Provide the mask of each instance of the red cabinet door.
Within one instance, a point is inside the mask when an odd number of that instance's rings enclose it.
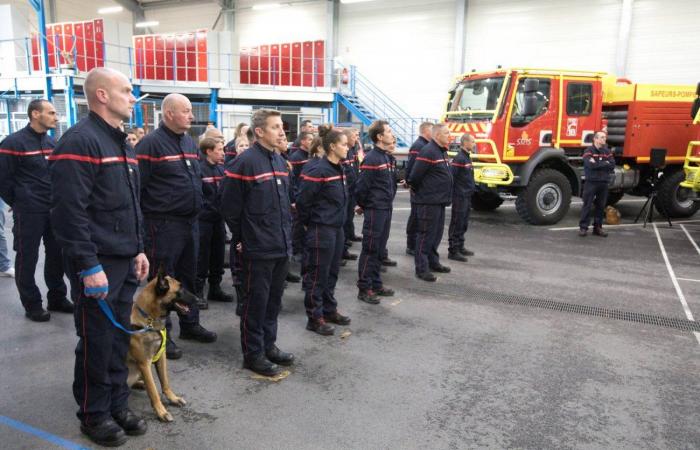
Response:
[[[279,72],[280,64],[280,47],[277,43],[270,46],[270,84],[275,85],[280,85],[280,76]]]
[[[260,48],[259,58],[260,76],[259,80],[260,84],[266,85],[270,84],[270,50],[269,45],[261,45]]]
[[[31,44],[32,42],[32,71],[39,71],[41,68],[41,57],[39,37],[38,33],[32,33]]]
[[[197,81],[197,68],[196,66],[197,62],[196,53],[197,49],[196,48],[195,37],[194,33],[187,33],[186,37],[187,59],[187,81]]]
[[[325,71],[325,41],[314,41],[314,60],[315,82],[315,87],[324,87]]]
[[[239,82],[242,84],[249,84],[250,80],[249,61],[249,49],[245,47],[241,47],[240,49],[239,64],[240,62],[239,77]]]
[[[176,80],[181,81],[187,81],[187,56],[186,47],[187,49],[186,35],[177,35],[176,38]]]
[[[61,64],[66,63],[62,55],[63,47],[63,28],[62,23],[58,25],[53,25],[53,38],[55,58],[54,68]]]
[[[197,81],[204,82],[208,81],[208,54],[207,35],[206,31],[198,31],[196,34],[197,58]]]
[[[165,43],[165,80],[174,80],[175,78],[176,45],[175,36],[169,35],[164,37]]]
[[[104,67],[105,57],[104,52],[105,48],[103,20],[99,19],[94,21],[95,45],[95,67]]]
[[[63,34],[62,47],[64,54],[65,63],[68,64],[71,62],[75,62],[74,36],[73,31],[73,23],[68,23],[63,25]]]
[[[250,50],[249,64],[250,74],[250,84],[259,84],[260,77],[259,66],[259,51],[258,47],[252,47]]]
[[[291,57],[290,53],[291,49],[291,44],[287,43],[281,45],[280,54],[280,84],[283,86],[289,86],[291,83]]]
[[[314,74],[313,67],[314,60],[313,59],[313,48],[314,50],[313,42],[309,41],[303,42],[302,53],[302,86],[313,86],[313,78]]]
[[[86,71],[85,48],[84,23],[74,23],[75,47],[76,63],[79,71]]]
[[[143,36],[133,36],[134,48],[135,73],[136,79],[143,79],[145,75],[144,59],[144,40]]]
[[[84,23],[85,44],[86,64],[86,70],[89,71],[94,68],[96,63],[95,58],[95,42],[94,27],[94,23],[90,21]],[[141,78],[144,77],[142,73]],[[143,52],[142,57],[143,59]],[[143,65],[142,68],[143,71]]]
[[[144,37],[145,59],[145,78],[151,80],[155,80],[155,53],[154,40],[155,40],[153,35],[148,35]]]
[[[163,35],[155,35],[154,38],[154,47],[155,59],[154,63],[155,69],[155,79],[160,80],[166,80],[165,48],[165,41]]]
[[[291,63],[291,86],[301,86],[302,74],[302,45],[299,41],[292,44]]]

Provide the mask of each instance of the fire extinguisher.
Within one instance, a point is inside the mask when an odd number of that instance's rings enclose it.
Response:
[[[343,84],[347,85],[349,81],[349,75],[348,70],[347,68],[343,68],[341,78],[342,84]]]

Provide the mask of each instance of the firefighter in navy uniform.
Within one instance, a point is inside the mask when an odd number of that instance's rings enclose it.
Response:
[[[369,128],[369,135],[374,144],[374,148],[366,154],[360,167],[360,174],[355,186],[356,201],[364,213],[362,249],[358,261],[358,278],[357,285],[359,289],[358,299],[370,304],[376,304],[380,303],[379,296],[393,296],[395,291],[384,286],[380,276],[383,253],[389,237],[391,221],[393,200],[396,194],[396,184],[395,165],[390,154],[391,148],[394,144],[394,137],[388,122],[379,120],[372,123]]]
[[[436,281],[436,276],[430,272],[449,273],[451,268],[440,264],[437,250],[443,236],[446,206],[450,205],[452,198],[452,176],[447,155],[450,136],[449,130],[445,124],[437,124],[432,129],[433,140],[420,150],[410,174],[408,182],[414,192],[414,201],[416,208],[417,231],[415,257],[415,266],[416,276],[425,281]]]
[[[199,161],[199,151],[193,140],[187,133],[193,119],[191,103],[185,96],[178,94],[169,94],[162,101],[162,121],[159,127],[140,141],[136,148],[141,180],[141,208],[144,216],[145,230],[145,248],[151,264],[150,278],[155,277],[158,270],[162,265],[167,274],[181,282],[183,287],[191,292],[195,292],[199,238],[198,217],[203,205],[202,188]],[[216,341],[216,334],[203,328],[199,321],[199,309],[193,306],[187,314],[177,310],[180,324],[180,338],[207,343]],[[168,332],[166,355],[169,359],[178,359],[183,355]],[[169,332],[172,326],[169,316],[166,325]]]
[[[120,127],[122,121],[130,118],[135,102],[130,83],[124,75],[111,69],[99,68],[90,71],[83,85],[90,111],[89,115],[64,133],[50,158],[50,171],[53,190],[51,218],[57,240],[63,250],[66,272],[70,279],[72,298],[76,301],[75,324],[79,340],[76,350],[73,392],[79,406],[78,417],[81,423],[81,431],[99,445],[116,446],[125,443],[127,435],[138,435],[146,433],[147,423],[128,409],[129,388],[127,384],[128,371],[126,360],[130,340],[129,335],[115,326],[97,304],[103,300],[121,326],[129,327],[133,298],[140,280],[147,278],[149,263],[143,251],[143,226],[139,203],[139,177],[136,157]]]
[[[224,154],[222,142],[211,138],[206,138],[199,144],[202,157],[199,161],[202,181],[203,207],[199,215],[199,255],[197,265],[197,276],[195,290],[197,296],[203,299],[203,290],[205,282],[208,281],[207,301],[232,302],[234,297],[225,293],[220,286],[224,272],[224,266],[226,238],[225,224],[220,212],[220,203],[219,188],[224,176]]]
[[[50,320],[50,313],[43,309],[41,294],[34,278],[39,255],[39,249],[42,238],[45,246],[44,279],[48,289],[47,298],[49,311],[72,313],[75,306],[66,298],[67,289],[63,279],[64,274],[61,250],[54,237],[49,215],[51,196],[51,185],[48,159],[55,145],[53,138],[46,133],[50,129],[54,129],[58,121],[55,109],[51,103],[45,100],[38,99],[30,102],[27,113],[30,121],[26,127],[10,135],[0,143],[0,197],[12,208],[14,223],[13,229],[15,256],[15,281],[26,316],[32,321],[41,322]]]
[[[292,167],[290,182],[290,200],[293,206],[296,199],[296,193],[302,171],[304,167],[309,160],[309,149],[314,138],[312,133],[306,132],[301,132],[297,139],[298,145],[291,153],[289,161]],[[292,221],[292,238],[293,256],[295,260],[301,261],[302,255],[304,232],[303,227],[299,221],[296,213],[293,207]]]
[[[299,219],[306,231],[305,240],[305,269],[303,287],[306,294],[304,302],[308,319],[306,329],[322,335],[334,335],[334,327],[329,324],[350,325],[350,318],[339,313],[335,292],[345,241],[343,227],[345,220],[345,211],[349,196],[343,167],[341,162],[347,155],[347,135],[336,129],[331,129],[319,134],[326,154],[320,161],[302,172],[297,201]]]
[[[466,133],[461,136],[460,143],[460,150],[451,162],[451,169],[453,180],[453,187],[451,217],[448,238],[449,245],[448,258],[457,261],[466,262],[468,257],[474,254],[464,247],[465,237],[468,227],[471,205],[471,198],[475,190],[474,173],[470,152],[475,148],[475,138],[471,135]]]
[[[354,191],[355,184],[359,175],[359,148],[358,131],[352,127],[344,131],[348,141],[348,150],[345,158],[341,162],[344,168],[344,172],[348,189],[348,199],[345,216],[345,222],[343,226],[345,239],[343,257],[343,259],[350,260],[356,260],[358,255],[350,253],[349,249],[353,242],[361,242],[362,238],[355,234],[354,218],[355,214],[356,201]]]
[[[289,174],[284,160],[274,150],[285,137],[280,112],[261,109],[252,114],[252,127],[257,137],[257,142],[227,165],[222,188],[222,213],[232,233],[232,242],[241,243],[241,259],[244,296],[240,327],[241,344],[244,358],[244,367],[262,375],[273,376],[281,372],[279,365],[291,365],[294,361],[294,355],[282,351],[276,346],[277,334],[277,323],[291,252],[291,222],[288,183]]]
[[[615,167],[614,155],[606,145],[606,133],[599,131],[594,134],[593,145],[584,150],[583,157],[585,180],[583,191],[583,204],[579,226],[579,236],[583,237],[587,235],[587,231],[591,221],[591,213],[593,216],[593,234],[602,237],[607,237],[608,233],[603,230],[603,219],[608,193],[608,186]]]
[[[419,127],[420,136],[416,140],[409,149],[408,159],[405,168],[405,183],[408,187],[408,179],[412,168],[415,163],[415,159],[422,148],[429,143],[432,137],[432,128],[434,124],[430,122],[423,122]],[[410,193],[411,202],[410,207],[410,213],[408,218],[406,227],[407,241],[406,254],[411,255],[415,255],[416,227],[417,223],[415,214],[414,197],[412,190]]]

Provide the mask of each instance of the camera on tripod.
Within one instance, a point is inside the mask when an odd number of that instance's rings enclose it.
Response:
[[[662,169],[666,166],[667,149],[663,148],[652,148],[650,151],[649,166],[651,170],[648,178],[649,188],[646,201],[633,222],[637,223],[640,217],[644,215],[644,228],[648,222],[653,222],[653,212],[655,205],[660,213],[667,221],[670,227],[672,225],[671,221],[662,203],[657,203],[657,189],[656,185],[660,177],[663,173]]]

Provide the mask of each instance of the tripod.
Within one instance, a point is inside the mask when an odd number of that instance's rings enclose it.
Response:
[[[641,216],[644,215],[643,227],[645,228],[648,223],[653,223],[654,208],[656,205],[660,206],[659,210],[661,214],[667,221],[670,227],[672,227],[672,223],[662,203],[657,203],[657,189],[656,184],[660,175],[659,169],[654,169],[650,177],[649,182],[650,187],[646,202],[643,205],[635,219],[634,223],[637,223]]]

